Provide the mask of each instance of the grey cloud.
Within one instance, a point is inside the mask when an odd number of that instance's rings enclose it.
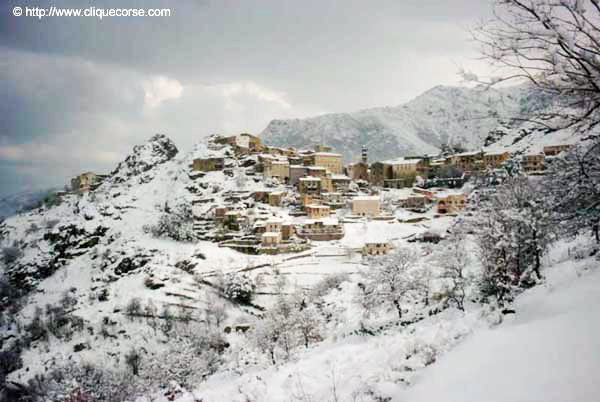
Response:
[[[456,84],[458,66],[470,63],[476,52],[464,27],[489,13],[487,3],[468,0],[380,0],[376,1],[266,0],[257,2],[240,0],[184,1],[89,1],[62,0],[34,2],[41,7],[115,7],[172,8],[173,16],[160,18],[42,18],[12,17],[12,7],[34,4],[25,0],[9,0],[0,7],[0,116],[0,195],[28,186],[55,185],[80,170],[107,170],[134,145],[160,131],[168,134],[182,150],[212,132],[261,131],[272,118],[304,117],[325,112],[351,111],[367,107],[400,104],[437,84]],[[155,107],[148,107],[148,82],[163,78],[180,84],[183,90],[153,96]],[[54,148],[66,151],[62,158],[53,155]],[[18,157],[30,152],[30,159]]]

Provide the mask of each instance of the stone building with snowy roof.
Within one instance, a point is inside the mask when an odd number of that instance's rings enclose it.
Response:
[[[353,215],[372,217],[375,217],[379,215],[381,211],[381,201],[379,196],[357,196],[351,200],[352,212]]]

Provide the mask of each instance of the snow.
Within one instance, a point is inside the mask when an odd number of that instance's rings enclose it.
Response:
[[[479,331],[445,356],[435,365],[424,371],[422,377],[414,387],[400,397],[407,401],[486,401],[490,402],[521,401],[569,401],[590,402],[599,400],[600,386],[596,374],[600,367],[600,273],[595,262],[595,270],[579,277],[573,260],[554,266],[545,286],[533,289],[515,302],[516,316],[508,319],[501,326]]]

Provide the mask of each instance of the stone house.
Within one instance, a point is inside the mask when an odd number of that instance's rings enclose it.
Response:
[[[437,212],[441,214],[454,213],[459,212],[465,208],[466,204],[466,198],[464,194],[449,194],[444,196],[438,197]]]
[[[334,174],[343,174],[342,156],[341,154],[328,152],[315,152],[306,156],[305,165],[312,166],[320,166],[325,168]]]
[[[483,154],[483,164],[487,167],[493,168],[497,168],[501,166],[505,161],[509,159],[510,155],[508,152],[487,152]]]
[[[281,232],[282,227],[283,223],[283,219],[276,217],[270,217],[270,218],[266,220],[265,225],[266,223],[266,232]]]
[[[397,188],[412,187],[416,179],[416,175],[423,175],[426,170],[426,164],[422,159],[416,158],[413,159],[399,158],[398,159],[383,161],[383,186],[387,188]]]
[[[351,202],[352,210],[352,214],[360,216],[364,216],[375,217],[379,215],[381,211],[381,202],[379,196],[358,196],[353,198]]]
[[[365,244],[362,249],[363,255],[375,256],[388,254],[393,248],[391,242],[384,240],[368,240]]]
[[[330,215],[330,207],[325,205],[311,204],[305,206],[305,210],[309,219],[319,219],[323,218],[331,216]]]
[[[297,186],[299,181],[299,178],[302,177],[308,176],[308,166],[290,164],[289,169],[290,170],[289,174],[290,178],[289,180],[289,184],[293,186]]]
[[[300,194],[315,194],[317,195],[321,193],[321,179],[314,177],[303,177],[299,179],[298,190]]]
[[[264,168],[263,174],[265,179],[272,178],[277,178],[280,182],[285,183],[289,183],[289,173],[290,175],[289,162],[286,160],[272,160],[268,163],[265,163]]]
[[[554,156],[560,154],[561,152],[570,150],[573,146],[574,145],[568,144],[561,144],[559,145],[554,145],[544,146],[543,149],[543,153],[547,156]]]
[[[329,193],[323,193],[322,195],[323,203],[329,206],[331,209],[335,209],[345,207],[346,203],[341,193],[337,192],[331,192]]]
[[[465,172],[470,172],[476,170],[483,165],[483,155],[484,155],[482,151],[474,151],[472,152],[466,152],[453,155],[449,157],[449,163],[459,168]]]
[[[427,205],[427,198],[423,195],[412,194],[398,200],[398,205],[403,208],[408,209],[424,209]]]
[[[540,172],[544,170],[545,166],[545,154],[530,154],[528,155],[524,155],[522,159],[522,167],[525,172]]]
[[[334,174],[331,177],[333,187],[333,191],[338,192],[344,192],[348,191],[351,180],[349,176],[344,175]]]
[[[204,158],[194,159],[192,167],[192,170],[204,172],[219,171],[223,170],[225,166],[225,162],[224,158],[220,157],[212,157],[208,158]]]
[[[81,174],[77,176],[71,180],[71,188],[73,192],[83,193],[84,192],[88,192],[93,189],[94,185],[99,182],[99,176],[92,172],[87,172]]]
[[[342,226],[336,218],[324,218],[319,220],[306,220],[301,226],[297,234],[299,237],[317,241],[324,241],[337,240],[343,238],[344,234],[343,224]]]
[[[284,192],[280,191],[275,191],[277,192],[270,192],[268,195],[268,201],[269,205],[274,206],[281,206],[281,203],[284,196]]]
[[[282,236],[281,232],[264,232],[261,236],[261,244],[265,247],[274,247],[278,246],[281,242],[282,240]]]
[[[334,190],[333,182],[331,173],[328,172],[326,176],[321,178],[321,191],[324,192],[333,192]]]

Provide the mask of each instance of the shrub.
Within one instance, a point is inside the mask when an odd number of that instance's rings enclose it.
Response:
[[[224,296],[230,300],[243,304],[250,304],[254,297],[256,289],[256,285],[248,275],[244,274],[230,273],[224,277],[224,288],[223,290]]]
[[[2,259],[5,265],[8,266],[14,263],[20,258],[24,255],[22,251],[18,246],[14,245],[12,246],[8,246],[3,248],[2,253]]]
[[[142,307],[140,298],[134,297],[129,302],[126,307],[126,314],[130,316],[131,320],[134,316],[138,316],[142,315]]]
[[[191,241],[195,240],[195,234],[193,228],[193,223],[194,219],[192,210],[190,205],[182,204],[175,208],[165,208],[165,212],[160,217],[156,225],[150,226],[146,226],[144,229],[149,232],[155,237],[163,237],[170,238],[177,241]]]

